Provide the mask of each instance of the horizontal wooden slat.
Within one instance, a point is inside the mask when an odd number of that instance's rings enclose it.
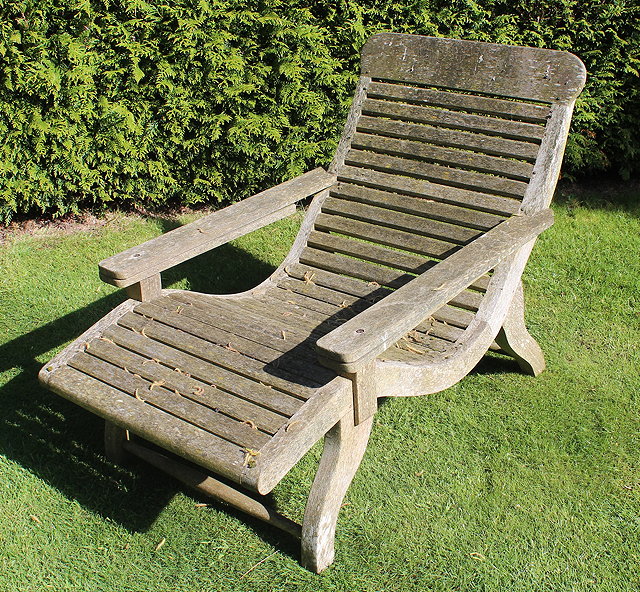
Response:
[[[377,133],[388,136],[417,140],[441,146],[473,151],[501,157],[524,160],[530,163],[534,161],[540,148],[539,144],[527,142],[434,126],[363,115],[358,121],[357,129],[362,132],[369,133]]]
[[[322,309],[323,313],[333,315],[342,312],[345,318],[349,318],[367,308],[391,292],[387,290],[380,290],[373,292],[368,297],[360,297],[330,290],[321,286],[310,285],[303,281],[291,279],[282,280],[279,284],[285,294],[303,295],[304,301],[300,298],[296,301],[302,306],[313,308],[314,303],[324,305]],[[452,299],[451,304],[457,307],[475,312],[481,303],[482,293],[470,290],[466,290]]]
[[[403,100],[407,102],[420,103],[451,109],[469,111],[507,118],[512,118],[533,123],[544,124],[549,116],[550,110],[549,106],[531,103],[465,94],[449,91],[378,82],[372,82],[367,89],[367,96],[371,98]]]
[[[364,46],[362,53],[362,75],[387,80],[441,87],[541,102],[567,101],[577,96],[584,84],[586,73],[585,67],[577,57],[567,52],[527,47],[518,47],[499,44],[390,33],[381,33],[371,37]]]
[[[305,275],[314,274],[314,283],[318,285],[326,287],[336,291],[364,298],[371,298],[376,302],[379,298],[392,292],[382,284],[365,279],[358,279],[320,268],[311,264],[297,263],[287,268],[287,273],[291,278],[303,279]],[[487,288],[490,279],[490,275],[485,275],[472,284],[473,289],[484,292]],[[311,260],[315,257],[314,250],[309,248],[307,255]],[[406,276],[410,278],[414,276]]]
[[[450,128],[530,142],[539,142],[544,134],[544,127],[524,122],[511,121],[480,115],[476,115],[430,107],[413,105],[375,99],[366,99],[363,104],[363,114],[381,116],[396,119]]]
[[[175,292],[170,297],[185,304],[189,302],[194,306],[188,311],[193,317],[214,326],[224,323],[233,327],[234,334],[241,338],[252,341],[285,354],[295,347],[299,358],[315,360],[310,340],[310,331],[316,324],[303,322],[301,317],[284,317],[276,311],[270,310],[253,297],[248,297],[236,302],[228,299],[211,297],[207,295],[185,292]],[[332,374],[326,374],[325,369],[320,367],[316,377],[319,384],[332,378]],[[304,361],[300,364],[304,369],[305,376],[311,377],[313,373]],[[282,339],[282,330],[287,330],[287,339]]]
[[[348,305],[360,299],[352,297],[347,303],[347,295],[326,289],[307,282],[289,278],[278,283],[278,289],[271,289],[260,298],[266,303],[275,306],[273,299],[283,302],[291,307],[297,307],[310,318],[319,318],[323,322],[336,315],[345,316],[350,316],[354,313],[347,309]],[[329,295],[326,299],[314,298],[318,290],[324,290]],[[371,303],[362,302],[365,306]]]
[[[468,151],[431,145],[418,141],[362,132],[360,131],[353,135],[351,146],[356,149],[376,151],[402,157],[413,157],[445,166],[462,168],[492,175],[499,175],[524,182],[528,182],[533,168],[532,164],[516,160],[511,160]]]
[[[436,261],[374,244],[323,232],[313,231],[309,234],[308,245],[312,247],[351,256],[362,260],[387,266],[396,269],[416,274],[422,273],[435,265]]]
[[[338,173],[340,181],[351,182],[375,188],[433,199],[446,203],[455,204],[490,213],[501,215],[511,215],[517,212],[522,204],[519,200],[444,185],[413,177],[402,176],[381,171],[350,166],[342,166]]]
[[[467,243],[481,234],[478,230],[472,229],[412,215],[346,200],[330,197],[323,204],[322,212],[378,224],[395,229],[414,232],[416,234],[450,242],[461,244]]]
[[[296,394],[295,396],[284,389],[279,390],[246,375],[212,363],[195,355],[142,335],[134,330],[150,325],[147,319],[131,317],[125,320],[125,327],[113,326],[105,330],[104,337],[112,341],[117,345],[151,359],[156,359],[162,364],[175,368],[203,382],[213,385],[234,395],[288,417],[294,414],[301,406],[304,399],[314,393],[312,389],[303,392],[303,396]],[[187,348],[191,344],[187,338]],[[160,325],[161,330],[167,330]],[[130,330],[126,326],[130,325]]]
[[[90,411],[164,448],[215,472],[238,482],[243,472],[245,455],[242,448],[195,426],[163,412],[81,372],[68,366],[63,366],[52,373],[48,385],[50,389]]]
[[[314,284],[340,292],[360,297],[368,297],[381,295],[391,293],[389,289],[376,283],[372,283],[367,280],[357,279],[315,267],[301,263],[297,263],[287,268],[286,272],[291,278],[302,279],[309,274],[314,274]],[[313,258],[313,252],[308,253]]]
[[[362,310],[392,292],[388,288],[376,288],[372,286],[368,286],[365,295],[353,295],[347,286],[344,288],[348,291],[340,291],[326,287],[320,284],[314,283],[309,283],[294,277],[287,277],[282,279],[278,283],[278,287],[285,291],[286,295],[292,293],[305,296],[309,300],[316,301],[334,307],[340,307],[345,305],[354,311]],[[329,272],[323,272],[317,271],[316,274],[326,275]],[[357,283],[366,286],[362,281]],[[306,305],[310,307],[313,305],[308,303]],[[344,276],[335,276],[336,279]]]
[[[250,358],[285,371],[290,375],[292,381],[312,381],[318,385],[324,384],[334,378],[335,374],[316,363],[311,341],[308,340],[310,332],[306,327],[302,330],[294,328],[290,318],[280,318],[278,328],[272,327],[263,314],[262,323],[250,308],[244,307],[240,312],[221,299],[209,298],[207,302],[198,301],[197,294],[176,292],[171,294],[169,300],[174,302],[157,301],[159,305],[166,308],[166,314],[150,311],[152,305],[143,304],[135,309],[172,326],[179,326],[180,329],[209,342],[215,343],[224,349],[232,349]],[[235,328],[228,341],[216,342],[216,327],[224,322],[228,322]],[[175,313],[175,304],[185,304],[190,301],[192,306],[185,306],[179,315]],[[296,347],[295,353],[290,351]]]
[[[139,315],[126,315],[118,322],[121,326],[132,330],[145,331],[145,335],[149,336],[152,342],[159,342],[203,359],[238,374],[302,398],[307,398],[313,394],[317,387],[317,383],[310,379],[295,375],[279,367],[256,360],[232,349],[219,346],[186,332],[143,317]]]
[[[345,159],[345,164],[360,167],[382,171],[394,174],[407,175],[454,187],[476,191],[480,191],[517,199],[521,198],[525,193],[527,184],[520,181],[459,169],[383,154],[351,149]],[[392,141],[391,137],[386,139]]]
[[[446,304],[440,308],[431,315],[435,320],[452,325],[456,327],[465,328],[469,325],[475,316],[473,312],[465,310]]]
[[[275,433],[286,421],[287,417],[225,391],[218,385],[212,386],[208,383],[187,375],[188,371],[181,368],[179,372],[174,368],[164,365],[158,360],[147,358],[105,340],[95,339],[88,344],[86,351],[92,355],[139,375],[150,382],[162,380],[167,388],[171,390],[177,390],[185,396],[224,413],[241,421],[250,421],[260,429],[271,434]]]
[[[415,276],[398,272],[388,268],[379,266],[348,257],[333,254],[307,247],[301,252],[300,261],[305,264],[338,274],[347,275],[351,277],[386,286],[396,288],[405,284]]]
[[[171,326],[204,338],[213,343],[223,347],[230,345],[242,353],[258,360],[270,362],[291,349],[292,345],[280,343],[279,330],[267,327],[260,327],[258,333],[254,330],[247,332],[247,327],[250,323],[236,323],[238,315],[224,307],[221,315],[221,307],[215,305],[209,306],[199,303],[195,296],[189,293],[179,294],[139,304],[134,311]],[[308,338],[308,332],[298,335],[297,343],[302,343]],[[245,333],[251,336],[246,338]]]
[[[408,232],[389,228],[361,221],[324,213],[320,213],[316,219],[315,224],[316,229],[335,232],[358,238],[401,249],[418,254],[440,259],[454,252],[460,247],[456,244],[418,235]]]
[[[170,390],[161,385],[156,385],[90,354],[81,351],[68,362],[70,366],[141,400],[230,442],[239,446],[258,449],[269,441],[269,436],[238,421],[197,403]]]
[[[332,196],[407,213],[432,219],[481,230],[488,230],[504,220],[504,217],[454,205],[446,204],[425,198],[421,198],[399,194],[351,184],[339,183],[331,192]]]

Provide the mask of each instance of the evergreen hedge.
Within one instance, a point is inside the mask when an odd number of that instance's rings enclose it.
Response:
[[[565,170],[573,176],[612,169],[627,177],[637,172],[640,149],[640,11],[635,0],[422,0],[292,1],[266,0],[174,0],[164,3],[127,0],[0,0],[0,221],[7,222],[16,212],[62,214],[84,207],[117,204],[151,205],[177,199],[182,203],[232,201],[331,160],[355,83],[359,50],[368,36],[382,29],[571,50],[584,60],[590,73],[587,87],[579,101],[568,147]]]

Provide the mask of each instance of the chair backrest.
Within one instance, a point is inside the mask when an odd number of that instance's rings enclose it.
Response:
[[[394,288],[421,272],[513,214],[548,207],[557,181],[573,106],[586,78],[582,61],[568,52],[388,33],[373,36],[363,48],[361,77],[348,123],[332,166],[339,180],[322,203],[300,259],[303,264]]]

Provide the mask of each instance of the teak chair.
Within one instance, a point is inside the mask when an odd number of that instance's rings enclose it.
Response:
[[[463,378],[491,347],[513,356],[524,371],[536,375],[544,369],[543,353],[525,328],[521,275],[537,235],[553,223],[549,206],[558,176],[574,103],[585,81],[585,68],[578,58],[566,52],[399,34],[375,34],[363,48],[361,75],[345,130],[329,170],[317,169],[99,263],[102,280],[126,288],[129,298],[41,369],[40,380],[50,389],[106,419],[106,453],[116,461],[132,453],[208,493],[302,538],[302,563],[318,573],[333,562],[335,526],[341,502],[364,454],[379,397],[424,395],[445,389]],[[161,288],[161,271],[292,213],[297,201],[315,195],[290,254],[270,278],[248,292],[222,296]],[[323,436],[325,445],[301,526],[274,512],[256,496],[270,492],[297,461]],[[146,440],[174,454],[168,455],[144,444]],[[204,473],[194,465],[227,479],[223,482]]]

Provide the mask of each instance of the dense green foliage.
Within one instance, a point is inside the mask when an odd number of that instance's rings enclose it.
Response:
[[[330,159],[352,91],[360,48],[367,36],[382,29],[574,50],[586,63],[591,77],[580,100],[568,149],[567,171],[574,175],[610,169],[627,176],[638,169],[640,113],[638,70],[640,59],[640,11],[635,0],[454,0],[376,0],[304,3],[297,0],[177,0],[170,3],[147,3],[143,0],[76,0],[0,0],[0,221],[7,221],[16,212],[60,214],[113,201],[145,205],[176,199],[183,203],[234,200]]]

